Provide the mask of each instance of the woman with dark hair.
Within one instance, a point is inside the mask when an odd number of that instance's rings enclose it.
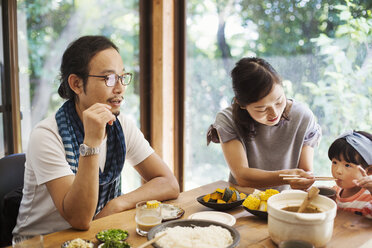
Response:
[[[208,145],[210,141],[220,143],[226,160],[231,172],[229,181],[238,185],[247,187],[260,188],[276,187],[280,190],[288,188],[287,184],[296,189],[306,189],[314,183],[312,172],[313,166],[313,151],[321,136],[320,126],[316,123],[313,113],[303,104],[292,99],[286,98],[280,76],[269,63],[260,58],[244,58],[238,61],[231,73],[233,90],[235,95],[232,105],[218,113],[214,124],[210,126],[207,136]],[[296,174],[307,179],[285,181],[278,174]]]

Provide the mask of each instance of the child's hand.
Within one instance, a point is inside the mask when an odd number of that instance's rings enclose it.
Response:
[[[358,166],[358,168],[362,175],[362,178],[353,180],[354,184],[360,187],[365,188],[370,191],[371,195],[372,193],[372,176],[368,176],[368,175],[364,169],[360,166]]]

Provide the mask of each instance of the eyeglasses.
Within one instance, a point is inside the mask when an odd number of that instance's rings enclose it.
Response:
[[[132,73],[125,73],[121,76],[118,75],[114,73],[107,75],[101,75],[103,76],[97,75],[88,75],[88,77],[92,77],[103,78],[105,81],[106,86],[111,87],[115,86],[115,85],[118,81],[120,78],[120,83],[125,86],[129,85],[132,79]]]

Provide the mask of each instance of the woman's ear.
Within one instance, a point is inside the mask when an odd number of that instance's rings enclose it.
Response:
[[[243,107],[242,107],[236,99],[235,97],[234,99],[234,103],[238,105],[240,109],[247,109]]]
[[[75,95],[77,95],[81,94],[84,90],[83,89],[83,81],[80,77],[75,74],[70,74],[68,78],[69,87],[77,94]]]

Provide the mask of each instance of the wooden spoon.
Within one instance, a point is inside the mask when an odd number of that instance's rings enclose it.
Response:
[[[304,211],[306,208],[314,198],[318,195],[319,191],[320,190],[316,187],[311,187],[306,198],[305,198],[297,212],[300,213],[304,212]]]
[[[165,233],[163,233],[158,236],[144,243],[138,247],[136,248],[144,248],[155,242],[167,234]]]

